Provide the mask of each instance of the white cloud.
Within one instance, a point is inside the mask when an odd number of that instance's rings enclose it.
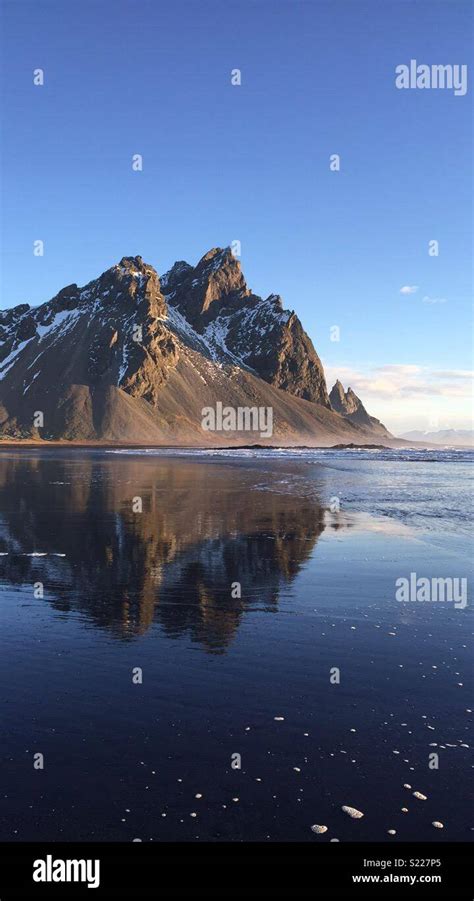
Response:
[[[400,288],[400,293],[404,295],[408,295],[416,293],[418,290],[418,286],[416,285],[406,285]]]
[[[445,298],[433,298],[427,295],[423,297],[423,303],[432,304],[443,304],[447,302]]]
[[[379,372],[384,372],[393,373],[399,375],[412,375],[421,372],[421,367],[417,365],[413,364],[386,364],[386,365],[375,367],[374,371]]]

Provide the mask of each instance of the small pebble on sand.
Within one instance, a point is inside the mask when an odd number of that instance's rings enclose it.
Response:
[[[351,818],[355,818],[358,819],[363,817],[364,815],[363,813],[355,808],[351,807],[352,806],[343,805],[342,807],[342,811],[348,814]]]

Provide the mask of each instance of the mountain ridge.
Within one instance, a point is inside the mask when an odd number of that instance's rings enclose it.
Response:
[[[474,447],[474,431],[471,429],[443,429],[435,431],[412,430],[399,436],[407,442],[425,443],[432,447],[437,445],[451,447],[455,446],[462,447]]]
[[[322,362],[295,312],[284,308],[280,295],[272,294],[263,299],[249,290],[238,260],[229,248],[212,248],[193,266],[180,260],[161,276],[139,256],[126,257],[81,288],[73,282],[37,308],[24,304],[0,313],[0,437],[22,440],[112,441],[217,445],[249,442],[249,431],[204,432],[201,423],[203,409],[218,402],[240,409],[272,408],[275,431],[269,442],[289,445],[370,442],[381,437],[396,441],[379,421],[369,415],[351,388],[337,410],[329,396]]]

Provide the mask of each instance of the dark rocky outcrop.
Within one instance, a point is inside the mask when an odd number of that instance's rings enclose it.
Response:
[[[332,409],[356,425],[372,429],[390,437],[390,434],[379,420],[369,415],[360,399],[353,391],[350,386],[346,392],[341,382],[337,380],[330,392],[329,398]]]

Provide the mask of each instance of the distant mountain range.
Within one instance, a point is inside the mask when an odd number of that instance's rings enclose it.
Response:
[[[437,431],[422,431],[416,430],[408,432],[401,436],[404,440],[431,444],[435,444],[449,446],[455,446],[474,447],[474,430],[464,430],[446,429]]]
[[[284,309],[280,296],[271,293],[265,300],[248,289],[239,262],[229,249],[214,248],[194,267],[182,260],[161,276],[139,256],[125,258],[81,289],[74,283],[61,290],[54,298],[33,309],[26,303],[0,313],[0,437],[12,439],[91,441],[212,446],[256,443],[296,445],[399,443],[378,420],[368,414],[359,398],[338,381],[328,395],[323,366],[296,313]],[[240,428],[209,432],[202,428],[202,410],[217,404],[229,408],[272,408],[274,430],[270,438]]]

